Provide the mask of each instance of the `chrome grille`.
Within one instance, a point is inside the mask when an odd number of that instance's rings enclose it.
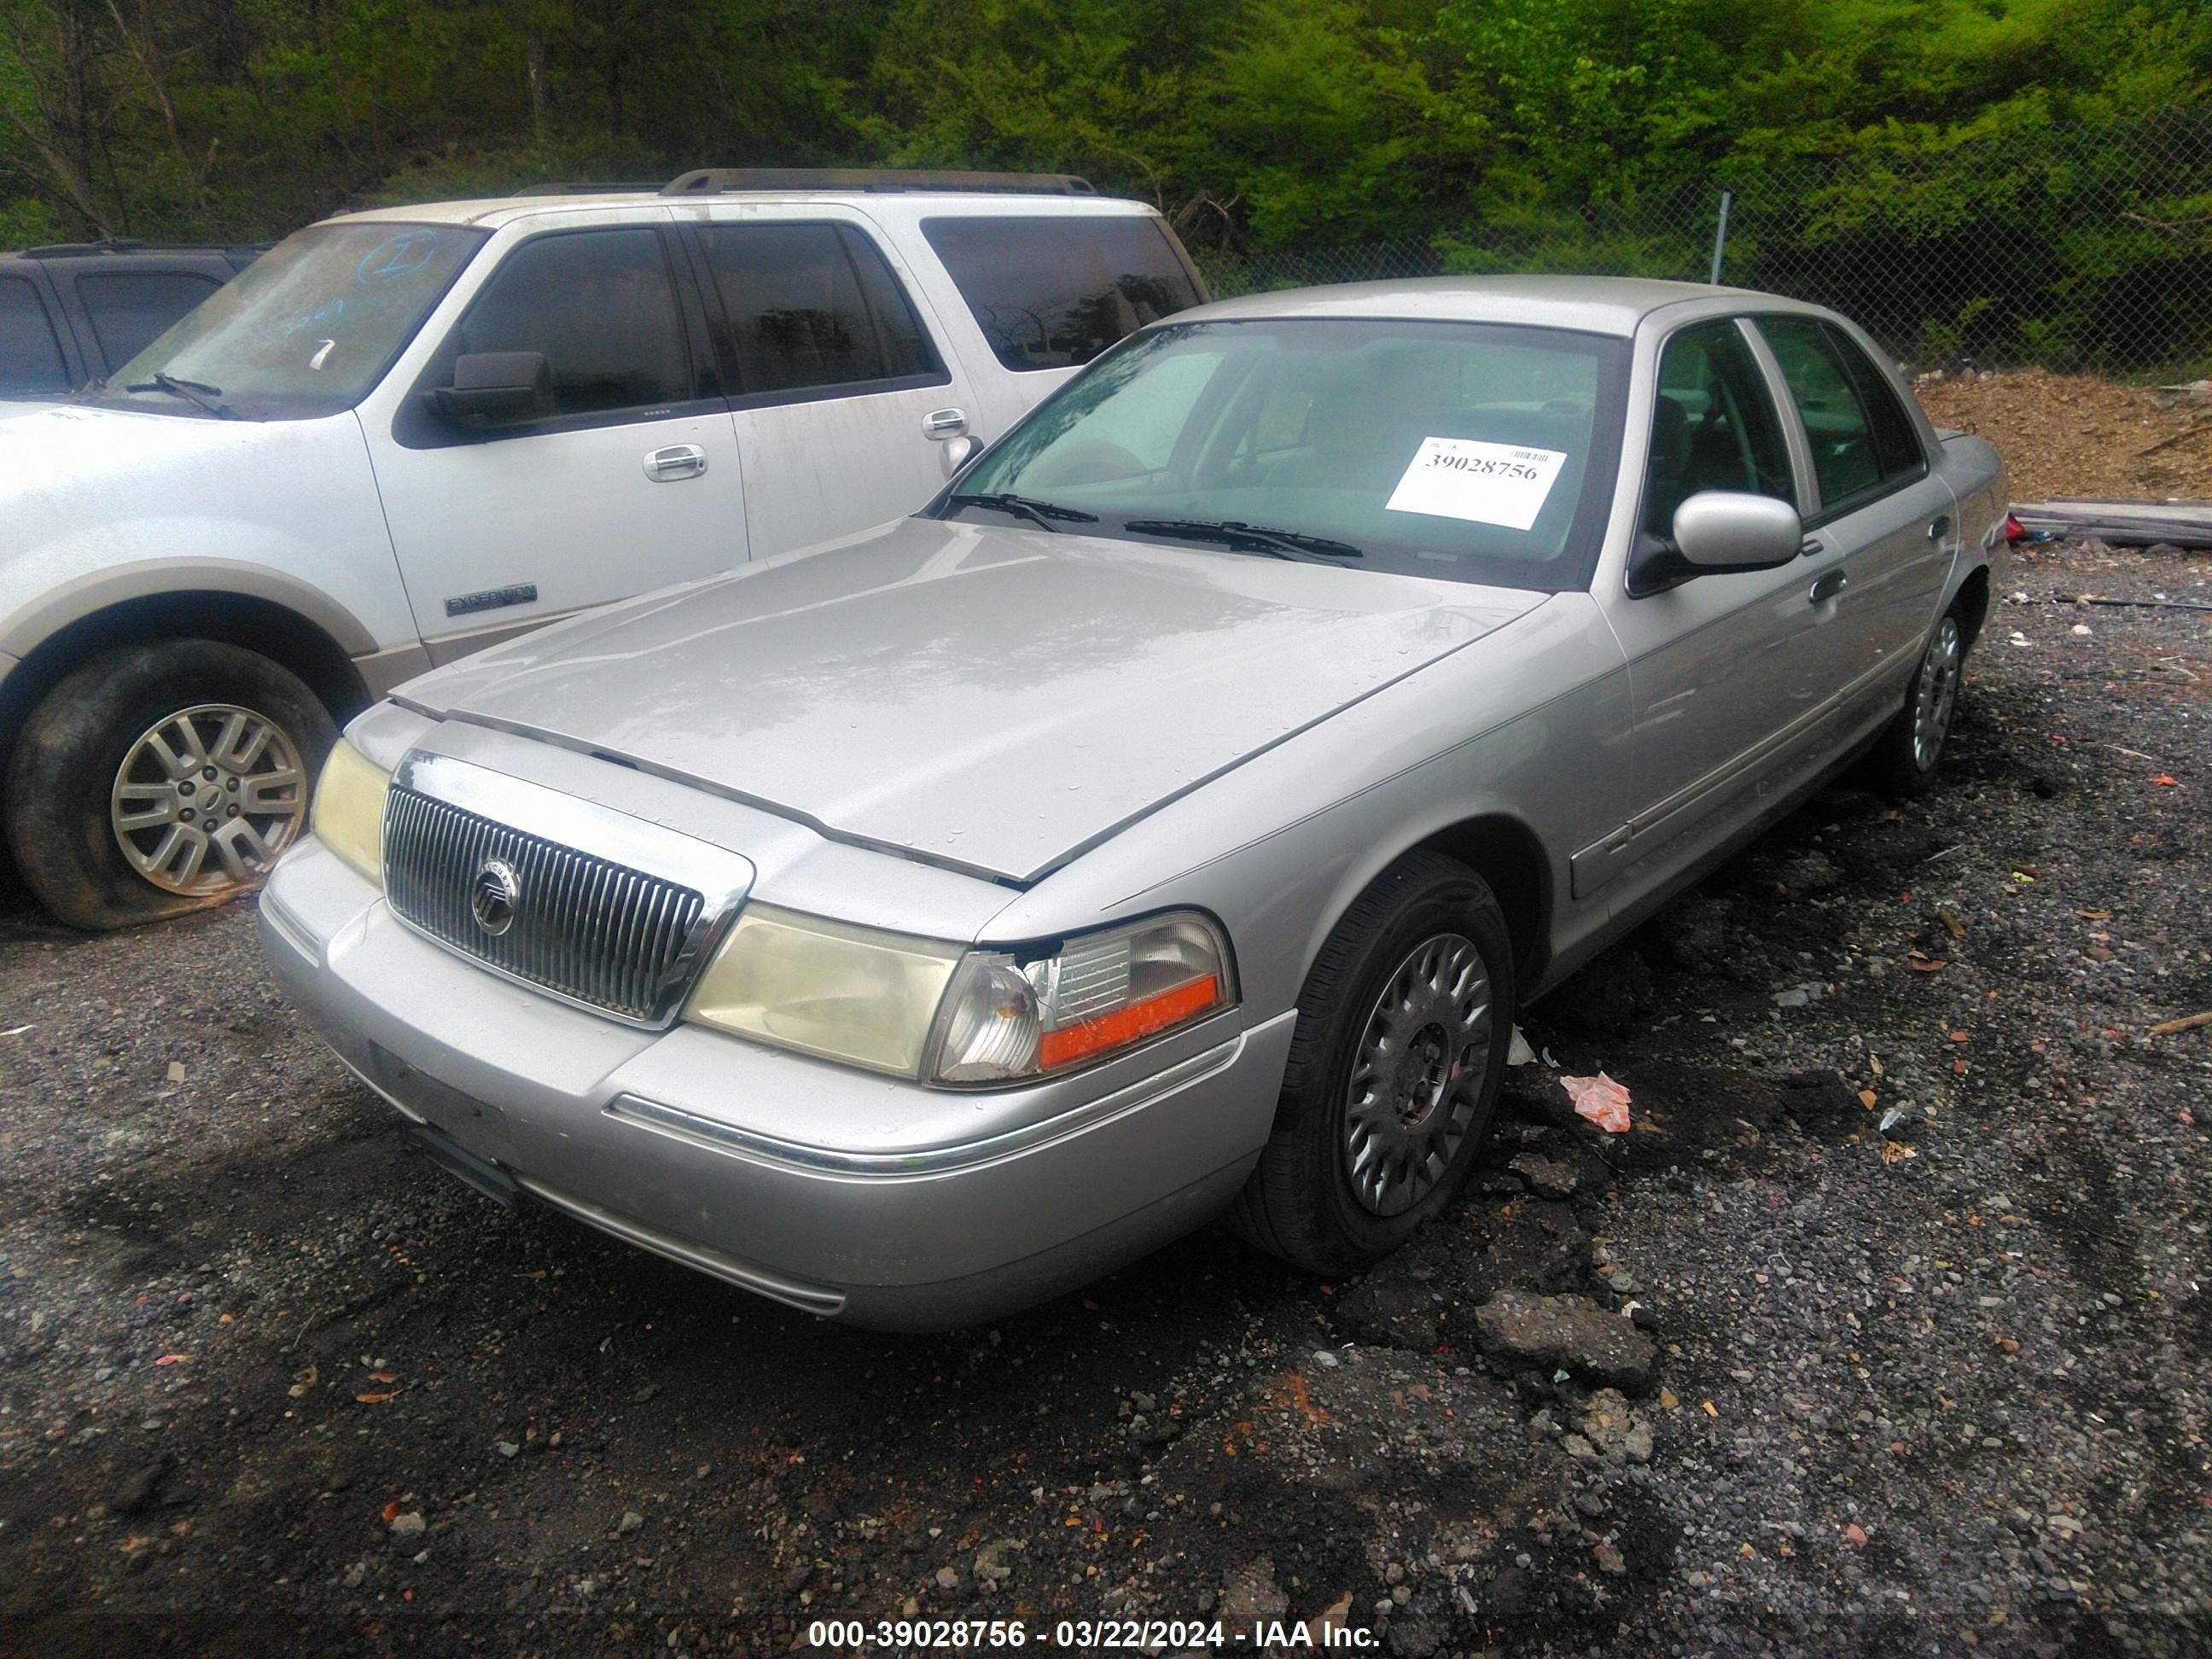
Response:
[[[384,829],[385,884],[391,908],[416,929],[507,975],[632,1022],[657,1024],[671,1016],[698,960],[699,929],[708,902],[698,890],[524,831],[407,788],[395,786],[388,798]],[[513,872],[516,892],[511,927],[495,934],[479,923],[471,906],[478,879],[487,860],[502,860]]]

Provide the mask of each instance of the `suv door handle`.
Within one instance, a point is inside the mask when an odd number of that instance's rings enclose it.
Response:
[[[1808,602],[1817,605],[1834,598],[1848,586],[1848,577],[1842,569],[1832,569],[1824,573],[1813,582],[1808,591]]]
[[[945,441],[963,435],[968,429],[968,418],[963,410],[955,407],[948,407],[930,411],[922,417],[922,428],[925,436],[933,441]]]
[[[1928,526],[1927,537],[1931,543],[1941,542],[1949,532],[1952,522],[1948,515],[1939,515]]]
[[[707,469],[707,455],[702,448],[695,445],[685,444],[668,447],[649,452],[643,457],[643,469],[647,477],[654,482],[672,482],[701,476]]]

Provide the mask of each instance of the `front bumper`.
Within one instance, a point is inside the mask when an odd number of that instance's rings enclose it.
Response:
[[[1203,1223],[1234,1197],[1270,1132],[1295,1013],[1240,1031],[1237,1010],[1096,1070],[1028,1089],[969,1094],[926,1089],[680,1024],[663,1033],[623,1027],[495,977],[404,927],[373,888],[312,839],[286,857],[264,891],[259,918],[264,949],[277,980],[318,1031],[362,1078],[448,1150],[447,1168],[495,1191],[501,1182],[601,1229],[805,1311],[888,1328],[936,1328],[989,1318],[1090,1279]]]

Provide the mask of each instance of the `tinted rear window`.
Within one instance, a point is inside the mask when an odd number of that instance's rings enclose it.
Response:
[[[942,374],[936,357],[902,290],[874,245],[857,230],[831,223],[786,222],[706,226],[700,235],[726,319],[728,338],[744,394],[753,395],[884,383]]]
[[[0,397],[46,394],[70,390],[70,381],[61,351],[38,291],[28,280],[21,277],[0,276]]]
[[[1081,365],[1136,329],[1198,303],[1200,295],[1158,220],[1146,216],[1080,216],[933,218],[923,222],[924,235],[945,264],[999,361],[1012,370],[1043,370]]]
[[[222,285],[212,277],[185,272],[100,272],[81,275],[76,278],[76,296],[90,318],[103,355],[111,371],[136,356],[174,323]]]

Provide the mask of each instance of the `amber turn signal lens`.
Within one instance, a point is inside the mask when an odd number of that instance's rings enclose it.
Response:
[[[1039,1057],[1042,1068],[1049,1071],[1098,1054],[1131,1044],[1210,1008],[1221,1000],[1218,977],[1210,973],[1184,985],[1065,1029],[1044,1032],[1040,1038]]]

